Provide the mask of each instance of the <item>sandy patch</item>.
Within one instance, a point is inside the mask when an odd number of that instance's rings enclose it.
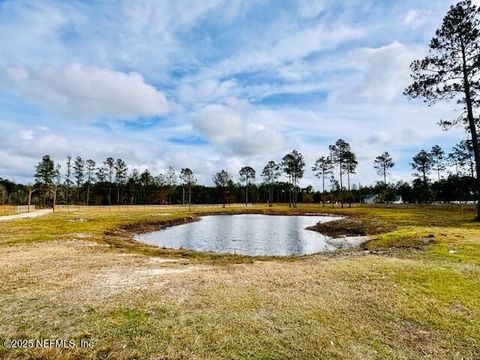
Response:
[[[152,258],[137,254],[109,251],[101,244],[85,240],[65,240],[45,243],[6,246],[2,248],[3,255],[0,261],[0,286],[8,287],[11,296],[20,297],[37,298],[37,294],[42,294],[43,299],[50,298],[54,301],[69,303],[69,306],[80,306],[97,302],[124,292],[135,290],[148,290],[161,288],[166,286],[166,282],[179,280],[193,272],[207,269],[209,266],[188,265],[188,261],[156,257]]]
[[[151,257],[153,258],[149,258],[147,261],[148,264],[156,264],[173,263],[178,262],[178,260],[173,259],[161,258],[155,257]]]
[[[0,217],[0,221],[8,221],[12,220],[21,219],[33,218],[45,215],[53,212],[52,211],[51,209],[41,209],[43,210],[38,210],[32,211],[29,213],[22,213],[13,215],[3,216]]]
[[[370,236],[346,236],[344,237],[330,238],[326,240],[327,243],[339,249],[342,249],[356,247],[370,240]]]

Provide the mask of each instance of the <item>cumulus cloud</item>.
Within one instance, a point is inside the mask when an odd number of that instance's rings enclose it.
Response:
[[[433,8],[428,0],[393,0],[387,3],[357,0],[300,0],[295,2],[227,0],[188,1],[119,0],[116,7],[107,2],[61,2],[48,0],[0,2],[0,43],[5,50],[0,56],[0,175],[30,180],[34,165],[46,152],[61,160],[70,152],[101,161],[107,156],[123,157],[130,166],[158,173],[168,166],[192,168],[201,183],[210,183],[212,173],[223,168],[237,174],[240,166],[249,165],[260,171],[268,160],[280,160],[285,153],[295,148],[304,153],[307,163],[304,185],[316,183],[310,168],[315,158],[328,152],[328,145],[340,137],[350,141],[361,162],[352,182],[370,183],[376,179],[371,162],[376,155],[388,149],[395,158],[398,174],[409,173],[408,162],[414,152],[438,142],[448,147],[463,136],[458,132],[443,133],[435,124],[439,118],[448,117],[450,107],[428,109],[418,102],[407,102],[401,94],[408,80],[410,60],[420,56],[451,1],[438,0]],[[72,118],[79,119],[102,118],[94,122],[58,121]],[[147,117],[168,114],[158,122]],[[27,103],[37,104],[50,111],[40,111]]]
[[[349,74],[349,79],[342,84],[335,83],[335,89],[332,89],[332,94],[350,99],[367,100],[373,102],[390,102],[403,96],[402,93],[404,88],[409,82],[410,71],[409,66],[413,59],[419,57],[423,53],[421,48],[417,46],[408,46],[395,40],[387,45],[374,48],[360,48],[351,52],[344,63],[346,69],[355,71]],[[341,79],[346,79],[340,76]]]
[[[177,91],[179,101],[185,104],[193,105],[201,103],[217,101],[225,97],[230,97],[238,93],[237,86],[238,86],[236,81],[232,79],[222,81],[214,79],[208,79],[198,82],[183,82],[178,86]]]
[[[68,117],[89,119],[100,117],[117,119],[133,118],[145,116],[165,115],[168,111],[169,105],[165,95],[154,87],[146,83],[140,74],[133,72],[127,74],[108,69],[89,67],[78,64],[72,64],[64,67],[46,66],[35,69],[16,67],[4,67],[0,73],[0,84],[3,88],[14,92],[36,104],[47,107],[48,109]]]
[[[42,63],[62,65],[74,62],[82,62],[99,66],[136,70],[141,69],[141,73],[151,79],[165,79],[170,66],[195,62],[195,57],[190,47],[178,39],[178,35],[188,31],[208,15],[223,20],[234,18],[244,4],[244,0],[207,0],[194,2],[187,0],[170,1],[142,0],[135,1],[123,0],[116,1],[114,6],[109,2],[94,2],[34,0],[0,2],[0,42],[3,48],[8,49],[0,57],[0,64],[14,64],[18,66],[37,66]]]
[[[192,120],[194,127],[200,134],[213,143],[218,146],[221,151],[232,154],[244,156],[258,155],[267,152],[277,151],[284,146],[285,141],[281,133],[263,124],[247,119],[247,116],[256,116],[251,113],[249,115],[242,113],[242,111],[228,106],[215,104],[206,106],[200,111],[192,116]]]

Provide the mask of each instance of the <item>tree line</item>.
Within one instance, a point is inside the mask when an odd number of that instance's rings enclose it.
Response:
[[[363,186],[351,183],[351,176],[356,173],[358,162],[350,144],[341,138],[328,147],[328,153],[318,158],[311,168],[320,181],[320,191],[315,191],[311,185],[301,188],[298,182],[303,178],[306,166],[303,154],[296,150],[287,154],[279,161],[269,160],[260,173],[261,182],[254,167],[244,166],[239,170],[237,178],[224,169],[212,176],[213,186],[199,185],[191,168],[183,168],[178,172],[171,166],[163,173],[154,175],[148,170],[129,169],[125,161],[109,157],[102,162],[68,156],[64,164],[55,163],[50,155],[45,155],[35,168],[35,184],[31,186],[19,185],[0,179],[0,203],[25,203],[25,194],[30,190],[35,189],[33,201],[42,206],[51,205],[54,189],[57,204],[111,205],[124,204],[161,204],[226,203],[237,202],[263,202],[271,205],[275,202],[284,202],[295,208],[299,202],[318,202],[343,205],[363,201],[368,195],[377,195],[377,202],[392,202],[400,195],[405,202],[455,201],[471,201],[475,194],[475,179],[473,146],[470,141],[460,141],[448,155],[438,144],[429,151],[422,150],[412,158],[411,164],[415,177],[412,184],[402,181],[390,184],[387,180],[395,163],[387,151],[374,158],[372,165],[380,178],[374,186]],[[431,175],[437,179],[432,182]]]
[[[388,153],[381,154],[374,161],[375,168],[383,180],[367,191],[383,189],[381,195],[386,199],[390,196],[392,188],[403,193],[408,201],[425,201],[439,200],[446,201],[475,198],[477,203],[477,220],[480,220],[480,146],[478,141],[480,100],[480,9],[470,0],[462,0],[450,8],[428,46],[428,53],[424,58],[413,61],[410,67],[412,82],[403,93],[410,99],[421,99],[430,106],[440,102],[454,102],[459,115],[453,119],[443,119],[438,123],[445,129],[462,125],[470,137],[462,142],[446,157],[440,147],[420,151],[412,160],[411,164],[415,174],[415,180],[410,184],[401,182],[392,187],[387,181],[387,174],[395,164]],[[79,157],[68,159],[65,183],[61,183],[59,168],[47,154],[37,168],[36,179],[41,186],[56,186],[61,188],[64,202],[81,201],[86,196],[85,203],[89,204],[92,190],[95,197],[94,203],[148,203],[152,201],[149,187],[153,185],[164,194],[161,201],[168,202],[179,201],[174,192],[177,188],[175,171],[171,169],[164,174],[153,176],[146,170],[141,173],[134,170],[128,175],[126,164],[120,159],[108,158],[99,168],[91,158],[85,162]],[[321,201],[329,196],[329,202],[340,201],[342,205],[347,199],[350,203],[362,195],[360,185],[356,190],[350,182],[350,175],[355,173],[358,162],[348,143],[340,139],[329,147],[329,155],[318,158],[313,169],[322,180]],[[296,206],[305,193],[298,185],[304,174],[305,163],[301,153],[294,151],[278,162],[269,161],[261,173],[269,204],[279,199],[275,188],[280,185],[284,187],[281,198],[287,199],[291,206]],[[216,187],[205,191],[211,195],[202,197],[197,193],[197,202],[221,201],[225,204],[241,187],[235,185],[232,175],[223,170],[213,176]],[[255,200],[255,170],[246,168],[240,176],[246,201]],[[192,173],[188,181],[182,179],[182,202],[185,203],[184,189],[188,186],[190,202],[194,178]],[[0,199],[12,198],[4,195],[12,185],[9,181],[1,180]],[[448,177],[442,177],[446,161],[456,170],[449,173]],[[325,190],[325,177],[330,180],[330,190]],[[436,172],[436,181],[431,182],[429,175]],[[277,181],[283,173],[288,180],[283,182]],[[215,199],[210,193],[215,189],[217,193]],[[335,169],[337,177],[330,173]],[[46,201],[45,190],[42,201]],[[18,193],[12,197],[20,198]]]
[[[182,168],[178,174],[171,165],[165,173],[154,175],[147,169],[141,172],[136,169],[129,170],[125,160],[110,157],[98,164],[92,159],[85,160],[78,156],[74,158],[67,156],[63,179],[61,172],[61,164],[55,163],[50,155],[45,155],[35,168],[35,187],[45,206],[48,194],[54,187],[59,195],[57,199],[58,203],[73,204],[83,203],[87,205],[96,204],[108,205],[115,204],[146,204],[153,203],[170,204],[175,203],[190,204],[195,200],[202,203],[219,202],[225,203],[238,200],[237,190],[242,190],[246,206],[250,200],[258,200],[258,196],[249,198],[249,192],[256,181],[256,172],[251,166],[244,166],[239,171],[238,183],[234,182],[234,176],[224,169],[211,177],[215,187],[199,186],[193,172],[190,168]],[[298,181],[303,177],[305,164],[302,154],[294,150],[282,159],[278,164],[272,161],[267,164],[260,175],[265,181],[264,186],[268,188],[268,200],[271,205],[274,199],[274,187],[282,187],[282,192],[287,193],[290,205],[296,207],[298,202]],[[278,181],[282,172],[288,177],[288,181],[282,184]],[[194,188],[196,193],[195,199],[191,198]],[[181,188],[181,200],[178,192]]]

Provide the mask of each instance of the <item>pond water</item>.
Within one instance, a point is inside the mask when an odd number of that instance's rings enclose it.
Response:
[[[177,249],[188,249],[198,251],[202,251],[248,255],[300,255],[326,251],[332,251],[342,247],[355,245],[343,240],[331,239],[317,232],[305,229],[319,222],[331,221],[339,218],[324,216],[291,216],[244,214],[242,215],[215,215],[202,217],[200,221],[175,226],[162,230],[136,236],[136,240],[155,246]]]

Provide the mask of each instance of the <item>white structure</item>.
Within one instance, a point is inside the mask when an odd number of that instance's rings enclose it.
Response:
[[[378,200],[378,195],[367,195],[364,201],[367,204],[376,204]]]

